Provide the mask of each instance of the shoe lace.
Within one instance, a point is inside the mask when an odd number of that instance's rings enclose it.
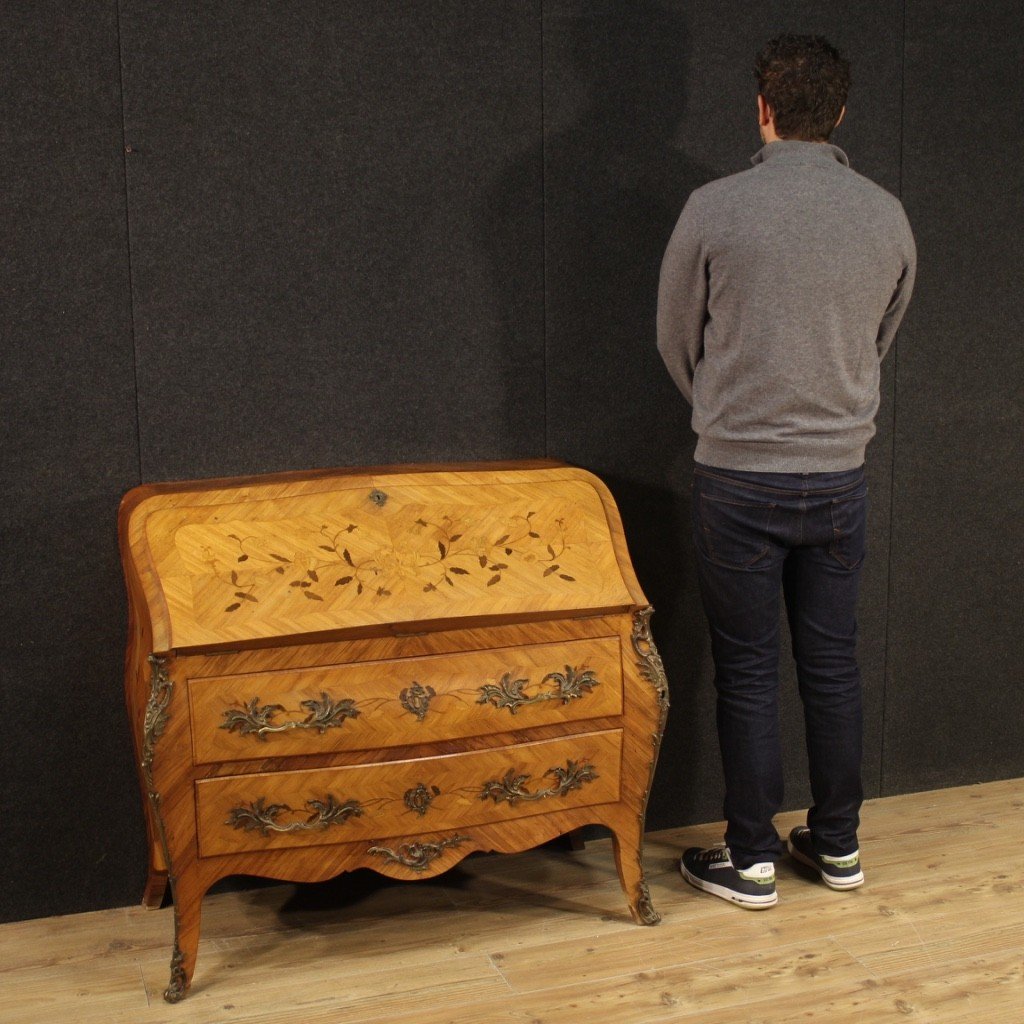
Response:
[[[729,860],[729,851],[725,845],[708,848],[703,850],[697,855],[696,859],[710,863],[717,863]]]

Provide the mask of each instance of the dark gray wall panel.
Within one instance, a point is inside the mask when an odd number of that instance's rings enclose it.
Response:
[[[898,792],[1018,775],[1024,772],[1024,667],[1020,654],[1020,618],[1024,600],[1024,320],[1020,273],[1024,262],[1024,194],[1022,190],[1024,98],[1019,82],[1020,42],[1024,21],[1020,4],[1005,0],[972,4],[968,18],[959,4],[909,2],[907,6],[904,177],[904,202],[917,235],[920,263],[916,293],[899,341],[893,579],[885,766],[885,791]]]
[[[344,464],[537,455],[544,446],[541,163],[518,160],[540,131],[540,12],[536,3],[146,4],[122,3],[129,198],[144,477],[159,479]]]
[[[712,178],[744,169],[760,145],[756,123],[752,57],[761,44],[782,30],[825,34],[852,58],[856,80],[848,122],[834,136],[858,169],[894,191],[899,183],[900,3],[888,2],[839,8],[813,3],[669,3],[629,0],[545,3],[545,188],[549,454],[586,465],[605,477],[619,501],[639,577],[656,609],[655,634],[665,659],[674,701],[649,815],[652,828],[720,817],[721,779],[713,712],[712,675],[691,550],[689,496],[694,438],[689,427],[689,408],[675,390],[655,349],[654,317],[660,260],[688,192]],[[880,432],[869,454],[872,553],[864,584],[861,655],[868,700],[866,784],[870,794],[879,787],[888,550],[887,546],[891,444],[891,367],[886,368]],[[791,670],[783,675],[789,805],[808,802],[801,718]]]
[[[35,0],[31,3],[3,5],[3,30],[0,40],[4,76],[0,99],[0,125],[4,130],[37,131],[55,135],[72,127],[96,131],[104,126],[120,123],[120,100],[117,67],[117,14],[115,2],[69,3],[64,0]]]
[[[116,541],[116,510],[121,494],[139,480],[125,219],[116,8],[113,3],[5,5],[0,47],[5,86],[0,91],[0,218],[5,228],[0,252],[0,342],[3,370],[0,380],[0,547],[4,558],[0,599],[0,702],[5,714],[0,795],[1,918],[40,916],[127,902],[125,849],[143,832],[124,825],[138,820],[139,804],[123,708],[121,661],[126,627]]]
[[[65,645],[0,648],[0,691],[4,696],[4,741],[0,749],[3,860],[0,870],[0,920],[57,915],[138,903],[145,880],[147,857],[140,790],[133,767],[134,757],[122,694],[123,650],[119,643],[89,640],[71,651]]]
[[[86,637],[122,635],[114,517],[121,492],[137,480],[137,444],[126,247],[116,24],[115,10],[76,9],[56,4],[34,6],[31,11],[5,11],[0,58],[5,74],[0,125],[0,217],[5,229],[0,255],[0,342],[3,352],[0,470],[4,497],[0,510],[4,551],[18,553],[5,567],[0,613],[9,643],[74,642]]]

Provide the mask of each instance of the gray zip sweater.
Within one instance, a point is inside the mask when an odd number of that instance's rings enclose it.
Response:
[[[910,299],[917,264],[914,240],[900,200],[851,169],[845,153],[831,144],[783,140],[765,145],[752,159],[752,169],[707,183],[689,195],[662,262],[657,318],[658,348],[672,377],[693,408],[692,426],[698,437],[696,460],[713,467],[764,472],[828,472],[861,466],[879,403],[879,363],[891,344]]]

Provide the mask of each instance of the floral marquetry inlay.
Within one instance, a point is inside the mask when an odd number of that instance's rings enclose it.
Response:
[[[524,594],[541,610],[613,604],[628,598],[615,564],[600,565],[593,552],[608,550],[608,526],[598,497],[590,487],[573,482],[564,497],[552,498],[551,488],[503,487],[472,491],[478,503],[467,504],[462,487],[390,489],[384,502],[370,500],[369,491],[355,489],[305,495],[285,501],[213,505],[155,512],[150,518],[148,535],[173,538],[172,544],[153,545],[167,593],[170,617],[206,624],[215,622],[240,635],[261,635],[365,623],[484,613],[521,605]]]
[[[501,585],[515,561],[527,573],[570,585],[578,581],[562,565],[572,561],[565,517],[557,517],[543,536],[535,526],[536,511],[530,511],[500,525],[506,530],[491,541],[482,535],[466,541],[470,526],[445,515],[438,523],[417,517],[410,532],[417,543],[399,549],[390,538],[376,538],[365,544],[355,534],[361,528],[353,521],[338,529],[336,524],[322,523],[316,535],[301,535],[278,542],[255,533],[241,537],[247,526],[238,525],[238,531],[225,534],[238,550],[216,551],[210,543],[201,547],[208,576],[220,582],[227,602],[223,612],[235,612],[286,585],[307,601],[322,602],[331,597],[329,587],[346,587],[365,599],[393,597],[396,585],[422,585],[423,593],[443,594],[445,588],[482,582],[485,587]]]

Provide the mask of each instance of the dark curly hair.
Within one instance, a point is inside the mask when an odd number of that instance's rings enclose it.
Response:
[[[772,110],[776,133],[783,139],[811,141],[827,141],[846,102],[850,81],[850,64],[832,45],[820,36],[783,34],[769,41],[756,57],[754,68],[758,89]]]

